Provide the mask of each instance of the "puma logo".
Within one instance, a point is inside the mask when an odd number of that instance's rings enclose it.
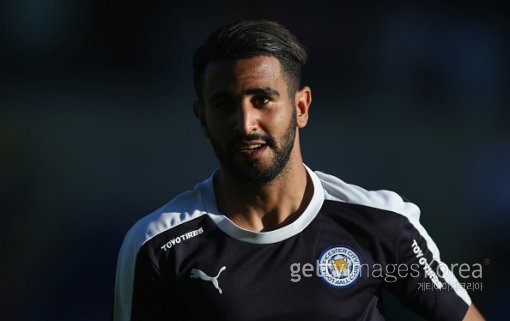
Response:
[[[221,295],[223,290],[219,287],[218,278],[222,272],[226,269],[226,266],[222,266],[219,271],[215,277],[212,277],[206,274],[202,271],[198,269],[194,268],[191,270],[190,277],[193,278],[199,278],[205,281],[211,281],[214,286],[219,292]]]

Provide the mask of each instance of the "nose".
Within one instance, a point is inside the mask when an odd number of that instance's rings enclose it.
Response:
[[[244,135],[253,134],[251,133],[257,132],[260,116],[260,111],[251,104],[249,100],[243,100],[239,106],[237,116],[235,130]]]

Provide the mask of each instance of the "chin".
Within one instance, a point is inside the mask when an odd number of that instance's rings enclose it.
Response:
[[[274,180],[280,173],[282,169],[280,166],[258,166],[255,164],[251,167],[247,168],[243,166],[245,168],[237,168],[231,171],[234,177],[241,181],[251,184],[258,185],[268,183]]]

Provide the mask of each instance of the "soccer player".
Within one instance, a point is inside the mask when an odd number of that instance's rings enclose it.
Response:
[[[420,209],[391,191],[368,191],[327,174],[311,170],[303,162],[300,146],[300,129],[307,125],[312,97],[310,88],[301,84],[301,71],[307,59],[306,50],[292,34],[278,23],[266,21],[243,21],[222,27],[211,35],[196,51],[193,60],[194,82],[198,98],[193,107],[194,114],[201,123],[203,134],[211,143],[219,161],[219,168],[211,176],[136,223],[127,234],[119,254],[115,286],[114,321],[189,320],[383,320],[380,290],[385,287],[411,309],[431,320],[483,320],[466,292],[440,258],[438,249],[419,221]]]

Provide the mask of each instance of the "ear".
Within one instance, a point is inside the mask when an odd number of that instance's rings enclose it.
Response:
[[[204,137],[209,138],[209,134],[205,120],[204,109],[204,108],[203,104],[199,101],[194,101],[193,106],[193,112],[196,118],[200,121],[202,133]]]
[[[297,124],[298,128],[302,128],[306,126],[309,116],[308,110],[312,100],[311,90],[308,86],[304,86],[304,87],[297,91],[295,97]]]

